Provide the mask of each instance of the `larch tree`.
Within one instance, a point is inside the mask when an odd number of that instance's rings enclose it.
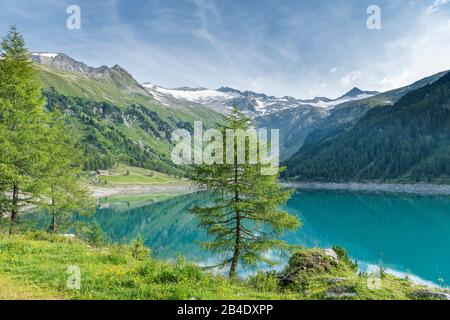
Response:
[[[64,116],[59,110],[55,110],[48,114],[46,144],[48,159],[41,178],[42,189],[39,206],[50,212],[52,218],[49,228],[49,232],[57,232],[59,226],[63,221],[64,218],[75,212],[80,213],[88,213],[94,208],[95,204],[89,192],[82,184],[80,180],[80,176],[82,171],[82,152],[77,143],[76,135],[64,121]]]
[[[47,155],[43,146],[43,140],[45,128],[45,115],[43,111],[44,101],[39,83],[28,52],[23,39],[14,25],[2,40],[0,46],[0,175],[0,189],[8,192],[7,200],[3,207],[9,210],[11,215],[11,224],[10,231],[12,233],[20,208],[34,201],[33,195],[38,194],[40,190],[40,182],[37,178],[47,159]]]
[[[237,276],[239,265],[251,266],[260,262],[271,264],[275,263],[266,256],[270,250],[277,249],[284,250],[290,247],[278,238],[286,231],[298,229],[300,223],[298,219],[286,212],[279,209],[292,195],[292,191],[281,186],[277,181],[282,168],[276,169],[274,175],[263,175],[260,170],[265,166],[259,161],[255,163],[249,163],[250,153],[255,151],[250,149],[249,138],[245,143],[245,156],[247,161],[239,161],[238,156],[239,142],[238,135],[234,135],[232,142],[223,142],[223,155],[227,154],[227,147],[233,151],[233,161],[218,161],[219,163],[196,165],[194,169],[193,180],[200,187],[210,191],[213,196],[212,204],[205,206],[192,208],[192,213],[196,215],[199,220],[199,224],[212,237],[212,241],[200,243],[203,247],[218,255],[222,259],[215,267],[229,267],[229,278]],[[225,124],[218,127],[224,137],[227,132],[246,132],[252,128],[251,119],[243,115],[234,108],[232,112],[227,118]]]

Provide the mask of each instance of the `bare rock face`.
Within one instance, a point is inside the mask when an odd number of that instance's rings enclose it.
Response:
[[[54,68],[68,72],[77,72],[87,74],[97,73],[101,72],[105,70],[105,66],[97,68],[90,67],[82,62],[77,61],[62,53],[44,53],[39,52],[35,53],[31,53],[31,57],[33,61],[40,64],[47,65]]]
[[[332,249],[325,249],[324,252],[326,256],[330,257],[335,260],[339,260],[339,257],[337,253]]]

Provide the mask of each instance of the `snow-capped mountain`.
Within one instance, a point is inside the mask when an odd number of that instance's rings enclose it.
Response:
[[[310,105],[318,107],[327,108],[331,108],[340,104],[342,104],[347,102],[359,100],[371,97],[379,94],[379,92],[375,91],[363,91],[356,87],[355,87],[342,96],[334,100],[330,100],[326,98],[322,98],[321,100],[310,103]]]
[[[324,97],[319,97],[309,100],[298,99],[287,96],[281,98],[251,91],[242,91],[227,87],[222,87],[216,90],[204,88],[192,88],[186,87],[171,89],[155,85],[151,83],[138,84],[127,71],[117,65],[110,68],[106,66],[94,67],[89,66],[82,62],[73,59],[64,53],[44,52],[35,52],[31,54],[33,62],[45,65],[68,72],[82,73],[93,78],[107,78],[122,87],[127,86],[129,93],[150,94],[161,104],[168,107],[180,104],[199,105],[206,106],[222,114],[226,114],[235,106],[242,112],[254,117],[264,116],[281,111],[305,106],[318,108],[324,110],[330,110],[335,106],[350,101],[363,99],[377,94],[379,92],[365,91],[355,88],[335,100]]]
[[[369,91],[363,91],[357,88],[354,88],[344,95],[336,99],[331,99],[323,97],[319,97],[309,100],[298,99],[287,96],[280,98],[250,91],[242,91],[227,87],[223,87],[216,90],[203,88],[177,88],[173,89],[165,88],[149,83],[142,84],[153,97],[164,105],[170,105],[173,99],[182,100],[191,103],[207,106],[218,112],[226,114],[234,105],[242,112],[255,117],[263,116],[284,110],[300,107],[308,106],[328,110],[339,104],[350,101],[362,99],[376,95],[379,92]]]
[[[175,100],[181,100],[191,104],[198,104],[207,106],[221,113],[225,113],[225,109],[227,102],[240,96],[240,92],[222,92],[218,90],[214,90],[202,88],[184,88],[168,89],[149,83],[145,83],[141,85],[160,103],[166,106],[169,106],[173,104]]]
[[[234,105],[241,111],[255,118],[256,127],[271,129],[280,129],[281,144],[280,149],[280,156],[283,161],[299,150],[307,136],[313,131],[318,123],[332,113],[334,107],[351,101],[355,101],[374,96],[380,93],[373,91],[364,91],[354,88],[342,96],[336,99],[331,99],[324,97],[317,97],[308,101],[287,96],[280,98],[250,91],[242,91],[226,87],[215,90],[203,88],[182,88],[168,89],[149,83],[141,85],[160,103],[166,106],[170,106],[181,101],[193,105],[203,105],[223,114],[227,114]]]

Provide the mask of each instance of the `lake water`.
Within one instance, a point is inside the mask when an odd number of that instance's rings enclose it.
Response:
[[[336,245],[344,247],[352,258],[358,260],[361,270],[369,269],[380,262],[392,272],[407,273],[417,280],[450,285],[450,197],[353,193],[334,191],[298,191],[284,208],[291,213],[298,216],[303,223],[302,228],[285,236],[285,240],[293,244],[299,244],[309,247],[329,247]],[[114,241],[128,242],[141,234],[145,237],[147,246],[153,249],[154,256],[166,259],[173,259],[180,255],[197,262],[207,264],[215,260],[209,253],[200,249],[196,243],[206,239],[205,233],[197,228],[195,217],[188,213],[188,209],[196,205],[207,203],[210,197],[206,192],[171,197],[162,195],[114,198],[102,200],[102,206],[91,219],[96,219],[107,235]]]

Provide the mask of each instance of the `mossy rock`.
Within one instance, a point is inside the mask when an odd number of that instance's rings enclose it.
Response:
[[[326,293],[326,298],[329,299],[353,299],[358,296],[356,288],[353,286],[345,286],[347,285],[340,286],[334,285],[329,288]]]
[[[288,264],[280,276],[280,286],[284,288],[289,288],[296,287],[299,285],[303,288],[308,284],[308,280],[311,275],[324,274],[329,274],[338,269],[343,264],[338,261],[328,256],[321,250],[303,250],[293,254],[293,255],[290,259]]]

